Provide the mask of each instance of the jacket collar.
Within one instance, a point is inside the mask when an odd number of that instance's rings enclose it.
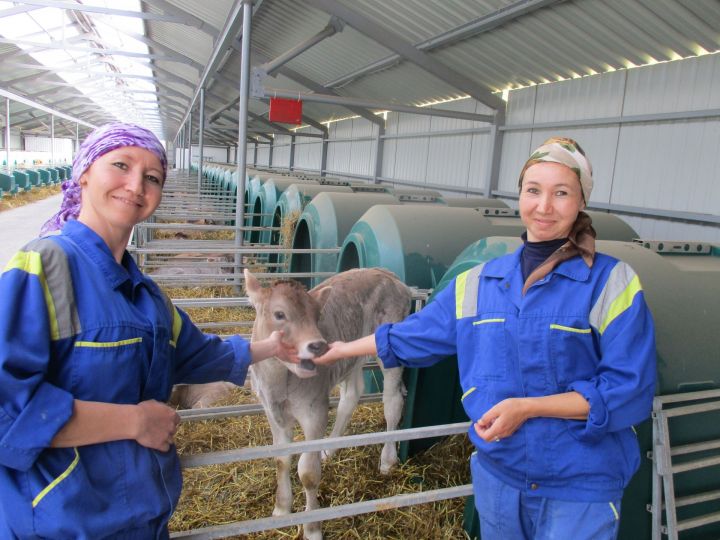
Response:
[[[101,275],[105,277],[112,288],[116,289],[126,283],[133,288],[147,279],[140,271],[127,251],[123,253],[122,264],[116,262],[107,244],[98,234],[86,225],[76,220],[70,220],[63,226],[62,234],[78,245],[82,252],[93,261]]]
[[[484,277],[491,277],[501,279],[505,279],[509,281],[513,272],[521,272],[520,265],[520,256],[525,246],[521,245],[516,251],[506,257],[502,257],[489,261],[485,266],[483,273]],[[580,256],[576,256],[563,262],[553,269],[543,281],[548,281],[554,273],[578,281],[588,281],[591,270]]]

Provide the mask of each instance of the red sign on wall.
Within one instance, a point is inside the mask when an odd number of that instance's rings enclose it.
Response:
[[[269,121],[275,122],[299,125],[302,124],[302,101],[292,99],[274,98],[270,98]]]

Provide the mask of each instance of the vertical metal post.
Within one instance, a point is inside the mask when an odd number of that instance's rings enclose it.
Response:
[[[256,168],[257,164],[258,146],[259,146],[257,141],[257,139],[254,144],[253,163],[253,164]]]
[[[192,109],[188,116],[189,133],[188,134],[188,177],[190,177],[192,160]]]
[[[378,132],[376,142],[376,155],[375,160],[374,179],[374,183],[378,184],[381,182],[380,177],[382,177],[383,160],[384,152],[384,142],[385,128],[384,124],[382,125],[378,125]]]
[[[79,148],[79,123],[76,123],[75,140],[74,152],[73,157],[78,154]]]
[[[50,132],[51,138],[51,165],[53,166],[55,165],[54,152],[54,141],[55,137],[54,130],[54,123],[55,125],[54,115],[51,115],[51,134]]]
[[[327,161],[327,155],[329,135],[329,131],[324,134],[322,141],[321,157],[320,172],[321,177],[326,177]]]
[[[238,163],[237,168],[238,176],[236,206],[236,217],[235,221],[236,227],[243,226],[245,221],[245,202],[244,197],[246,185],[247,124],[250,71],[250,52],[252,9],[252,0],[243,0],[243,10],[240,83],[239,94],[239,111],[238,146],[242,146],[243,150],[238,157]],[[238,248],[243,245],[243,231],[235,230],[235,244]],[[236,253],[235,260],[236,274],[242,262],[242,257]]]
[[[199,123],[198,127],[199,133],[199,153],[198,176],[198,195],[200,194],[202,177],[203,161],[204,132],[204,119],[205,97],[205,92],[203,87],[200,90],[199,119]]]
[[[5,140],[6,158],[7,170],[10,171],[10,99],[6,97],[5,124]]]
[[[296,137],[297,136],[293,135],[291,137],[290,152],[288,169],[291,173],[292,172],[294,168],[295,156],[295,141]]]
[[[272,139],[270,143],[268,159],[268,168],[272,168],[273,163],[274,143],[274,137],[272,137]]]
[[[186,168],[188,172],[188,177],[190,173],[191,161],[191,121],[188,117],[188,123],[186,126],[186,149],[187,153],[185,158],[185,162]]]
[[[504,123],[504,111],[498,110],[490,131],[490,145],[491,143],[490,154],[491,159],[487,162],[484,192],[484,196],[488,198],[492,198],[492,194],[497,188],[499,183],[500,165],[504,132],[499,129]]]

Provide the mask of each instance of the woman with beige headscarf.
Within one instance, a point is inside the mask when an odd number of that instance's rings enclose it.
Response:
[[[386,367],[425,367],[457,354],[465,410],[472,421],[468,434],[476,449],[471,459],[475,502],[480,518],[482,540],[543,539],[547,538],[608,539],[617,538],[622,493],[640,464],[639,447],[632,426],[649,417],[655,384],[655,350],[654,327],[638,277],[627,264],[595,251],[595,234],[585,208],[593,187],[592,166],[579,145],[571,139],[555,137],[547,140],[531,154],[519,176],[519,211],[526,230],[523,245],[514,253],[487,262],[459,275],[421,311],[399,323],[383,325],[372,335],[353,342],[332,344],[329,352],[315,362],[322,365],[349,356],[378,354]]]

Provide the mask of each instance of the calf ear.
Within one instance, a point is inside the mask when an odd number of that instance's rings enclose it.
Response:
[[[246,291],[251,302],[255,307],[262,291],[262,287],[260,283],[256,277],[246,268],[244,270],[245,285]]]
[[[327,286],[319,288],[321,289],[314,290],[312,295],[313,297],[320,307],[321,311],[328,299],[332,290],[332,284]]]

